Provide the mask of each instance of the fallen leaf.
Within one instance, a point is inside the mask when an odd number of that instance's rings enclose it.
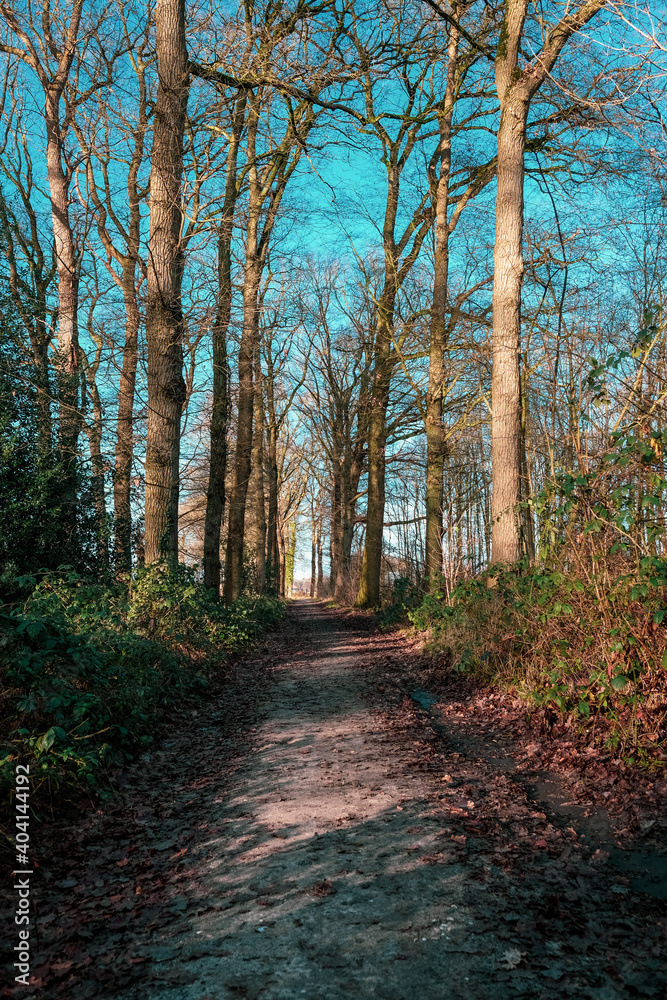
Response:
[[[116,862],[117,867],[123,867],[127,865],[129,861],[128,857],[121,860]]]
[[[58,975],[62,975],[68,971],[72,966],[74,964],[73,961],[64,961],[51,964],[51,970],[55,972]]]
[[[308,891],[313,895],[320,898],[332,895],[336,893],[336,889],[328,879],[324,879],[314,884]]]

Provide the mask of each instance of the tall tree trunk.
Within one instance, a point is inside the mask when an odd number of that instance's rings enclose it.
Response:
[[[69,190],[70,178],[63,165],[63,127],[60,121],[60,102],[63,84],[58,83],[46,89],[45,120],[47,139],[47,166],[58,280],[58,348],[55,361],[58,386],[59,420],[59,449],[64,472],[63,527],[69,547],[76,545],[77,471],[78,438],[81,424],[79,408],[80,368],[78,326],[79,261],[71,225],[69,210]]]
[[[286,565],[286,550],[283,525],[279,523],[278,527],[277,538],[279,554],[278,581],[278,593],[280,597],[285,597]]]
[[[259,593],[263,593],[266,585],[266,519],[264,477],[264,404],[262,390],[262,380],[259,345],[256,350],[255,363],[255,385],[253,415],[254,422],[253,443],[251,461],[251,507],[253,530],[252,547],[254,558],[255,587]]]
[[[275,420],[275,410],[270,404],[269,409],[269,424],[267,430],[268,513],[267,532],[267,565],[266,569],[267,585],[270,592],[277,592],[279,588],[279,581],[280,573],[279,569],[280,559],[278,541],[278,472],[277,443],[278,431]],[[272,394],[272,388],[269,384],[267,388]]]
[[[288,533],[289,543],[286,549],[285,556],[284,587],[284,596],[291,597],[292,593],[294,578],[294,572],[296,545],[296,522],[293,518],[289,523],[288,528]]]
[[[212,339],[213,392],[210,433],[210,463],[204,531],[204,586],[211,588],[216,599],[220,596],[221,575],[220,540],[225,504],[227,460],[228,449],[227,438],[229,415],[229,366],[227,348],[227,333],[231,312],[231,253],[232,217],[222,219],[219,232],[218,255],[218,301]]]
[[[356,498],[363,465],[364,447],[362,445],[350,449],[352,454],[344,464],[342,499],[342,528],[340,561],[336,577],[334,596],[336,600],[342,600],[347,597],[347,593],[350,580],[351,554],[354,535],[354,525],[356,506]]]
[[[122,274],[122,284],[125,309],[125,336],[123,348],[123,359],[119,385],[114,480],[114,559],[116,575],[131,572],[132,560],[131,482],[134,439],[133,423],[137,365],[138,361],[138,340],[140,321],[136,284],[136,258],[127,257],[123,265]]]
[[[394,361],[392,357],[391,340],[395,295],[392,291],[384,294],[379,304],[378,332],[372,392],[369,408],[368,439],[368,481],[366,531],[359,586],[355,606],[363,608],[379,607],[385,497],[386,435],[386,416]]]
[[[185,36],[185,0],[157,0],[155,11],[159,86],[156,103],[152,154],[146,327],[148,350],[148,415],[146,461],[145,556],[147,564],[163,558],[178,560],[178,507],[181,415],[186,395],[186,385],[183,377],[181,288],[184,263],[181,236],[182,223],[181,190],[183,167],[183,138],[189,89],[188,60]]]
[[[115,570],[117,574],[130,573],[132,566],[132,533],[131,488],[134,441],[134,411],[140,318],[137,294],[137,266],[142,263],[140,259],[141,225],[141,194],[139,182],[139,173],[144,157],[146,128],[148,120],[148,97],[143,63],[136,63],[139,92],[139,113],[134,135],[134,146],[127,179],[129,214],[126,254],[122,260],[121,281],[125,310],[125,331],[122,368],[119,387],[114,479],[114,552]],[[105,219],[107,211],[103,210],[100,221]],[[90,191],[96,191],[93,183]]]
[[[227,333],[231,316],[232,294],[231,263],[231,248],[234,214],[238,195],[237,176],[238,153],[247,100],[245,93],[237,99],[233,121],[232,136],[227,155],[225,196],[218,236],[218,300],[212,339],[213,393],[210,435],[210,464],[204,532],[204,581],[206,587],[210,587],[217,599],[220,592],[221,563],[220,558],[220,537],[224,514],[228,447],[227,440],[229,413],[229,368],[227,348]]]
[[[311,545],[311,574],[309,594],[310,598],[315,598],[317,580],[316,576],[317,568],[316,564],[317,556],[317,520],[315,512],[314,502],[311,511],[312,532]]]
[[[515,563],[521,556],[520,520],[519,512],[521,465],[521,387],[520,368],[521,334],[521,291],[524,267],[522,249],[524,164],[527,118],[531,100],[553,68],[561,51],[575,32],[594,17],[605,5],[606,0],[588,0],[577,9],[569,9],[555,26],[541,25],[545,41],[542,49],[524,69],[519,66],[520,45],[529,0],[506,0],[495,61],[495,77],[501,112],[498,134],[496,220],[494,255],[492,411],[492,559],[494,563]]]
[[[238,374],[239,382],[237,436],[232,487],[229,503],[229,524],[225,568],[224,597],[227,604],[237,599],[241,592],[246,499],[250,475],[253,427],[253,368],[255,353],[259,346],[259,297],[261,278],[270,239],[286,183],[298,160],[294,159],[291,167],[285,171],[285,155],[275,157],[275,172],[263,180],[259,175],[255,153],[261,103],[259,96],[255,93],[250,101],[246,156],[250,162],[248,216],[246,235],[243,326],[238,359]],[[263,222],[260,235],[260,222],[263,216]]]
[[[492,494],[492,560],[497,563],[515,563],[521,556],[519,513],[521,463],[520,458],[521,429],[520,382],[521,320],[521,291],[524,269],[522,248],[524,157],[528,102],[511,95],[508,99],[501,98],[501,117],[498,135],[498,154],[495,244],[494,249],[492,409],[492,431],[491,440],[493,483]]]
[[[95,381],[88,380],[88,395],[93,405],[93,420],[87,431],[90,451],[92,470],[91,484],[96,530],[97,575],[103,582],[109,579],[109,528],[105,497],[104,464],[102,449],[103,416],[102,403]]]
[[[253,432],[253,398],[254,394],[253,361],[259,340],[258,298],[260,281],[260,267],[250,246],[246,250],[248,263],[244,285],[244,321],[238,359],[238,378],[239,382],[237,430],[233,480],[229,503],[229,523],[226,556],[224,590],[224,598],[227,603],[235,601],[240,595],[243,584],[243,561],[246,503],[251,467]],[[255,234],[259,211],[259,205],[250,206],[250,214],[254,221]]]
[[[524,362],[521,397],[521,501],[530,501],[532,497],[532,489],[528,450],[529,418],[529,406],[528,383],[525,358]],[[530,503],[526,503],[522,510],[522,548],[523,554],[530,563],[535,558],[535,547],[533,513],[533,508]]]
[[[449,188],[451,165],[452,125],[457,73],[459,34],[453,26],[450,35],[446,88],[443,111],[439,119],[440,145],[440,170],[436,188],[434,281],[430,324],[429,375],[426,403],[426,435],[427,441],[425,553],[425,567],[430,591],[438,590],[442,568],[443,514],[442,510],[444,465],[446,443],[443,422],[443,393],[446,370],[445,355],[447,340],[446,314],[448,287],[449,240],[450,233],[448,218]]]
[[[322,519],[320,514],[318,519],[316,544],[317,554],[317,582],[316,595],[319,599],[324,596],[323,560],[322,531]]]
[[[341,508],[342,492],[342,474],[340,456],[337,452],[332,459],[331,523],[330,536],[330,593],[334,593],[338,573],[340,568],[342,555],[342,512]]]

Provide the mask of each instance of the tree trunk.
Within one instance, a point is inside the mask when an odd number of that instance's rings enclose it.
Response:
[[[266,520],[264,478],[264,405],[261,384],[260,352],[258,345],[255,360],[255,385],[253,415],[254,423],[253,443],[251,461],[251,475],[250,484],[253,536],[251,540],[254,559],[254,582],[257,592],[263,593],[266,585]]]
[[[359,586],[355,607],[374,608],[379,606],[385,496],[385,480],[386,418],[391,380],[394,363],[391,354],[391,325],[393,320],[394,294],[384,295],[379,305],[378,334],[372,393],[369,410],[368,439],[368,482],[366,532]]]
[[[310,598],[315,598],[317,580],[316,577],[317,568],[316,564],[317,556],[317,519],[315,515],[314,504],[311,511],[312,527],[311,552],[311,574],[309,594]]]
[[[364,447],[351,448],[352,454],[349,460],[344,463],[343,487],[342,492],[342,529],[340,561],[336,577],[334,596],[336,600],[342,600],[348,598],[348,587],[350,582],[351,554],[354,535],[354,523],[356,507],[356,498],[363,465]]]
[[[323,562],[322,539],[322,521],[321,516],[318,519],[316,544],[317,552],[317,584],[316,595],[319,599],[324,596]]]
[[[498,132],[496,222],[494,253],[492,412],[492,559],[494,563],[516,563],[521,555],[520,519],[519,514],[521,463],[521,291],[524,267],[522,247],[524,164],[527,118],[531,100],[553,68],[561,51],[573,34],[596,15],[605,4],[605,0],[588,0],[575,10],[570,9],[554,27],[543,25],[544,47],[523,70],[519,65],[520,44],[529,0],[506,0],[495,63],[495,77],[501,112]]]
[[[136,259],[127,258],[123,265],[122,284],[125,309],[125,334],[118,400],[117,431],[115,451],[114,492],[114,557],[116,575],[131,572],[132,562],[131,483],[133,452],[133,423],[136,376],[138,360],[138,339],[140,320],[136,287]]]
[[[334,454],[332,462],[331,524],[330,535],[330,592],[334,595],[338,573],[341,565],[342,551],[342,520],[341,499],[342,488],[340,455]]]
[[[521,389],[520,376],[521,326],[521,289],[524,269],[522,247],[524,163],[525,139],[528,105],[526,101],[511,96],[501,102],[501,118],[498,135],[498,152],[496,226],[494,253],[492,410],[492,558],[495,563],[516,563],[521,556],[519,503],[520,499]]]
[[[77,488],[78,484],[77,467],[78,436],[80,431],[79,396],[80,367],[78,329],[79,262],[69,215],[69,178],[63,166],[63,127],[60,121],[60,102],[63,84],[59,81],[46,89],[45,120],[47,140],[47,166],[58,280],[58,348],[55,360],[58,386],[59,418],[59,449],[64,472],[63,517],[62,528],[65,534],[64,545],[75,546],[76,540]]]
[[[286,551],[285,556],[284,589],[284,596],[291,597],[293,588],[296,545],[296,522],[293,518],[289,523],[288,530],[289,544]]]
[[[102,581],[109,581],[109,528],[105,497],[104,464],[102,449],[103,416],[101,399],[95,382],[88,381],[88,393],[93,405],[93,420],[88,430],[88,435],[92,469],[91,486],[96,529],[97,576]]]
[[[267,429],[267,439],[268,505],[267,544],[267,565],[266,569],[267,585],[270,592],[276,592],[279,588],[279,582],[280,572],[279,567],[280,559],[278,541],[278,475],[277,452],[277,438],[278,432],[275,420],[275,411],[270,405],[269,410],[269,425]]]
[[[229,367],[227,349],[227,333],[231,316],[232,296],[231,261],[231,245],[233,233],[233,222],[238,192],[237,183],[237,159],[247,99],[245,93],[237,99],[230,145],[227,157],[225,197],[218,237],[218,300],[212,339],[213,395],[210,434],[210,464],[204,532],[204,586],[211,588],[216,598],[219,596],[221,579],[220,538],[224,514],[228,447],[227,436],[229,413]]]
[[[243,583],[243,559],[246,501],[250,477],[253,435],[253,398],[254,394],[253,361],[259,338],[258,296],[260,281],[260,267],[249,248],[246,257],[248,263],[244,286],[244,321],[238,359],[238,375],[239,385],[237,430],[233,480],[229,503],[229,524],[225,567],[224,598],[227,603],[235,601],[241,594]],[[250,208],[251,217],[258,217],[258,205]]]
[[[442,562],[444,461],[446,445],[443,422],[443,394],[445,375],[445,355],[447,339],[446,313],[448,288],[449,239],[448,206],[451,163],[452,125],[457,71],[459,34],[453,26],[450,35],[446,88],[443,112],[439,120],[440,142],[440,171],[437,183],[436,198],[434,280],[430,326],[429,377],[426,399],[426,435],[427,441],[425,553],[425,566],[429,589],[434,592],[438,589],[442,572]]]
[[[146,327],[148,350],[148,416],[146,458],[145,555],[147,564],[163,558],[178,560],[178,507],[181,416],[186,394],[186,385],[183,377],[181,288],[184,264],[181,231],[182,226],[181,187],[183,168],[183,138],[189,89],[188,60],[185,36],[185,0],[158,0],[155,11],[159,86],[156,103],[151,171],[150,221]]]
[[[286,551],[283,525],[278,526],[277,538],[279,554],[278,579],[278,593],[280,597],[285,597],[286,563]]]

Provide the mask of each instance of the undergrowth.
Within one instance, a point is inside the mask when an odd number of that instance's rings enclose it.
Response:
[[[203,697],[227,655],[248,646],[282,615],[283,605],[276,597],[244,596],[231,606],[215,603],[186,567],[154,566],[138,571],[131,583],[103,586],[85,579],[66,567],[57,572],[17,581],[28,595],[23,601],[0,607],[0,669],[3,683],[0,698],[0,783],[11,785],[17,763],[30,764],[32,798],[59,790],[61,798],[82,789],[103,788],[107,769],[119,766],[153,741],[155,730],[168,707],[187,697]]]
[[[440,590],[425,595],[407,581],[397,581],[392,603],[383,616],[386,624],[407,618],[417,630],[428,632],[430,644],[458,669],[519,690],[531,705],[551,717],[576,724],[632,761],[639,759],[658,767],[667,759],[667,561],[664,515],[667,487],[662,446],[667,446],[667,431],[659,432],[644,424],[613,436],[610,450],[581,474],[562,473],[538,495],[531,513],[539,533],[539,558],[531,565],[492,568],[478,578],[460,583],[448,597]]]

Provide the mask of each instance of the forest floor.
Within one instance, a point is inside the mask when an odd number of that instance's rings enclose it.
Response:
[[[510,699],[477,692],[458,679],[442,680],[402,633],[380,634],[369,617],[328,609],[321,602],[297,601],[268,641],[235,663],[234,674],[207,707],[180,710],[153,751],[124,773],[122,791],[105,808],[54,822],[35,844],[40,867],[32,885],[38,939],[30,989],[6,987],[0,995],[135,1000],[443,1000],[447,998],[667,998],[667,868],[664,803],[667,781],[637,777],[637,791],[618,762],[593,759],[566,734],[546,753]]]

